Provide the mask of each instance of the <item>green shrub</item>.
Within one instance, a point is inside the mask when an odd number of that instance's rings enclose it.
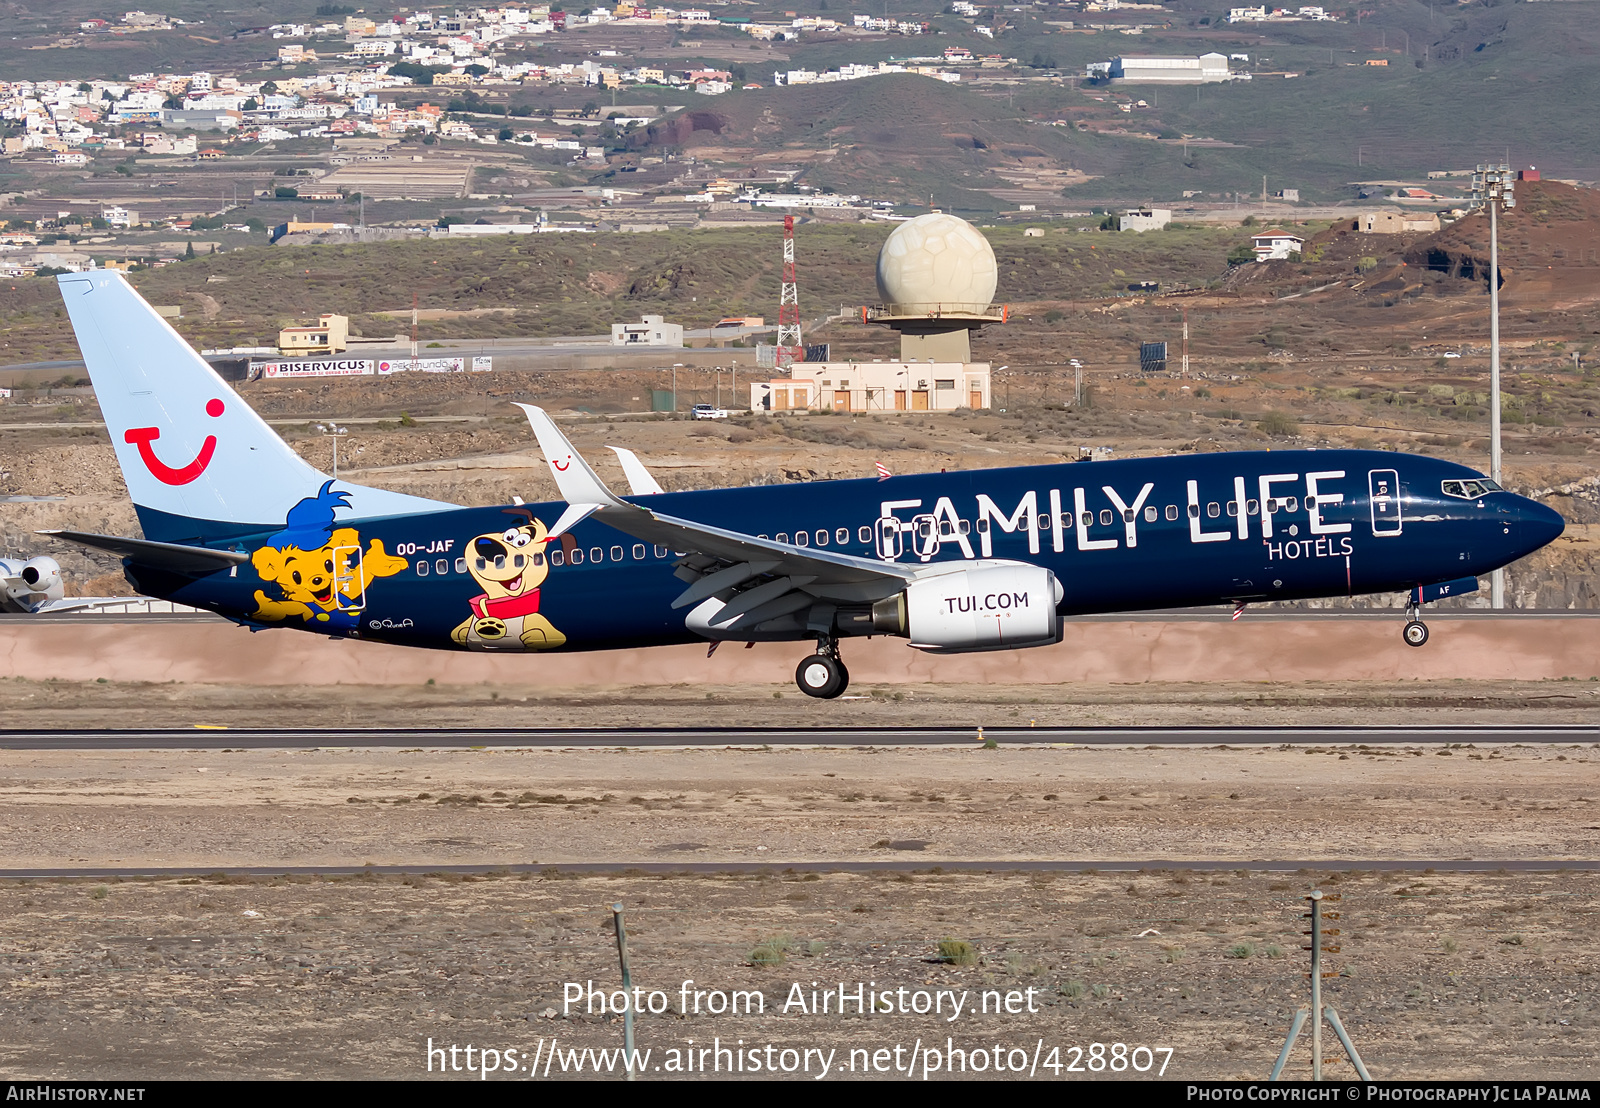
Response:
[[[940,961],[955,965],[976,965],[978,958],[977,948],[971,942],[950,938],[939,940],[938,947],[938,956]]]

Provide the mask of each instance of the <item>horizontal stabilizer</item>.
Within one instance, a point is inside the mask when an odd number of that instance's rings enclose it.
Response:
[[[37,533],[121,556],[136,564],[190,576],[200,576],[249,562],[251,556],[239,552],[64,530],[42,530]]]

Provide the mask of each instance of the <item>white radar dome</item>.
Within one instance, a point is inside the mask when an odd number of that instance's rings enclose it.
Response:
[[[981,314],[990,307],[997,287],[997,266],[993,249],[984,236],[968,222],[952,215],[930,212],[902,224],[893,231],[880,252],[877,263],[877,284],[880,297],[898,314],[923,314],[928,313]]]

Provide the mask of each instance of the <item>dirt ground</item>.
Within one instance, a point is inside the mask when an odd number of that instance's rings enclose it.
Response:
[[[1485,875],[1332,873],[942,874],[908,869],[873,875],[785,875],[289,879],[7,883],[0,886],[0,989],[8,1019],[0,1071],[11,1078],[478,1078],[473,1072],[429,1073],[429,1048],[491,1047],[522,1072],[494,1079],[546,1078],[527,1069],[558,1052],[548,1079],[572,1078],[570,1049],[620,1047],[621,1019],[567,1007],[568,987],[618,988],[609,906],[626,905],[634,980],[663,1011],[638,1018],[638,1048],[651,1050],[646,1078],[672,1078],[673,1052],[729,1046],[798,1067],[801,1051],[823,1051],[831,1078],[896,1075],[862,1072],[875,1060],[916,1079],[949,1048],[986,1053],[989,1072],[966,1079],[1092,1079],[1093,1050],[1133,1052],[1133,1062],[1170,1079],[1266,1077],[1294,1010],[1307,1004],[1300,897],[1315,885],[1339,894],[1341,940],[1327,988],[1374,1078],[1594,1079],[1596,877],[1567,874]],[[803,1014],[786,1000],[871,983],[895,1012]],[[694,991],[760,990],[765,1014],[757,1015],[693,1013]],[[966,993],[963,1016],[905,1013],[920,991]],[[939,964],[938,943],[952,937],[975,946],[978,965]],[[1323,1042],[1331,1080],[1355,1077],[1329,1032]],[[1310,1044],[1303,1037],[1285,1076],[1309,1077]],[[758,967],[749,961],[759,948],[785,948],[782,964]],[[810,1055],[795,1078],[821,1078],[821,1057]],[[1018,1073],[995,1074],[994,1047]],[[992,1010],[1013,993],[1015,1015]]]
[[[1585,1078],[1595,1075],[1598,876],[1560,868],[1595,856],[1597,745],[1184,747],[965,747],[379,750],[339,745],[304,751],[8,751],[0,777],[0,869],[404,865],[413,876],[0,881],[0,1008],[9,1018],[0,1067],[6,1077],[428,1077],[427,1046],[492,1048],[525,1079],[535,1050],[562,1077],[569,1050],[620,1046],[620,1021],[563,1007],[567,982],[617,987],[609,905],[627,906],[635,981],[672,1009],[640,1016],[639,1043],[669,1078],[687,1050],[733,1044],[819,1071],[899,1064],[947,1062],[946,1047],[983,1051],[1038,1077],[1091,1078],[1064,1070],[1095,1042],[1173,1051],[1165,1077],[1264,1077],[1305,988],[1299,897],[1315,886],[1344,895],[1330,991],[1375,1077]],[[1429,683],[1374,690],[1350,684],[1164,687],[1096,685],[1036,689],[903,688],[836,705],[849,723],[1052,722],[1592,722],[1588,682]],[[738,722],[777,707],[779,722],[808,723],[810,703],[751,687],[697,687],[553,693],[511,688],[339,689],[374,721],[500,725],[535,701],[548,721]],[[130,723],[228,709],[241,722],[326,705],[328,689],[107,685],[0,681],[0,725]],[[791,991],[853,989],[897,990],[1017,994],[1013,1014],[785,1013]],[[761,990],[765,1015],[693,1014],[693,991]],[[1137,874],[1007,871],[1007,863],[1068,860],[1148,862]],[[1548,861],[1548,872],[1433,873],[1432,861]],[[887,862],[887,872],[790,872],[792,863]],[[1185,858],[1239,863],[1225,872],[1184,874],[1161,866]],[[976,965],[939,963],[943,939],[973,944]],[[1414,872],[1374,874],[1351,859],[1416,859]],[[573,862],[614,863],[616,876],[574,876],[554,867]],[[1305,862],[1297,873],[1248,872],[1252,860]],[[707,865],[648,877],[630,865]],[[941,872],[964,859],[993,863],[987,872]],[[444,865],[485,866],[477,878],[439,873]],[[493,871],[512,864],[550,867],[522,877]]]

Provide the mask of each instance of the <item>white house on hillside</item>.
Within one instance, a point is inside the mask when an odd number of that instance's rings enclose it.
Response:
[[[1280,230],[1273,230],[1252,236],[1253,244],[1257,262],[1272,260],[1287,260],[1291,254],[1299,254],[1303,252],[1304,239]]]

